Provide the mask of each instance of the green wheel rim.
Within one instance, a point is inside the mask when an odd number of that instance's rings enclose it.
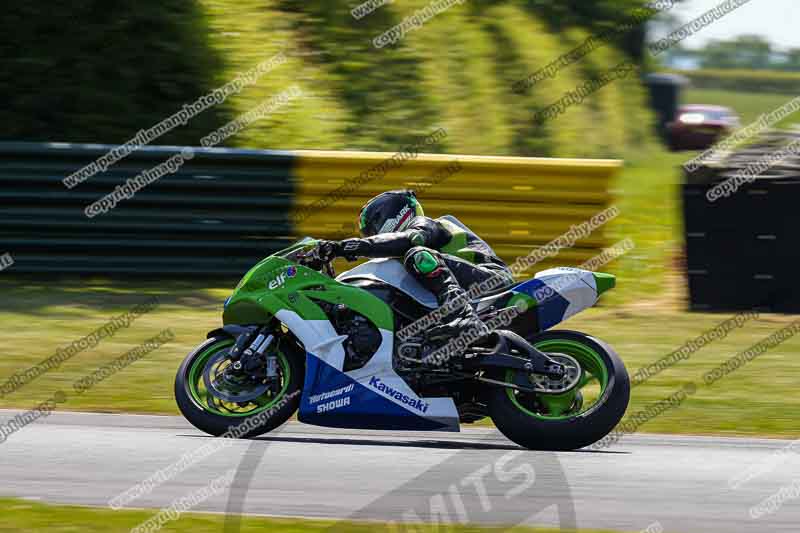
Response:
[[[564,420],[572,418],[586,412],[598,404],[602,399],[608,386],[609,374],[602,357],[598,352],[585,344],[567,339],[552,339],[533,343],[536,348],[547,353],[561,353],[571,356],[577,360],[582,370],[580,381],[574,388],[561,394],[541,394],[537,395],[538,400],[547,407],[558,412],[573,405],[578,392],[594,380],[598,381],[600,388],[597,401],[587,406],[581,406],[577,411],[566,414],[550,415],[539,413],[524,405],[520,400],[520,396],[514,388],[506,387],[506,393],[511,401],[519,410],[532,417],[545,420]],[[514,370],[507,370],[506,375],[506,381],[510,383],[513,379]]]
[[[234,344],[234,340],[230,339],[215,343],[207,347],[193,362],[188,372],[189,390],[193,400],[205,410],[221,416],[232,417],[243,417],[255,415],[269,409],[278,403],[286,394],[288,390],[291,376],[291,371],[288,359],[281,351],[277,352],[278,360],[282,378],[281,390],[276,394],[268,398],[254,400],[250,402],[257,405],[254,409],[244,412],[221,411],[207,401],[207,396],[198,388],[198,384],[203,382],[203,371],[209,359],[222,350]]]

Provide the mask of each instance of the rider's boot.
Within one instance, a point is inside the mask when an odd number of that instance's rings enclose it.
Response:
[[[423,247],[415,247],[407,252],[404,259],[405,266],[421,284],[436,296],[440,311],[445,311],[439,325],[425,332],[425,337],[436,345],[441,346],[463,334],[469,336],[467,340],[470,345],[489,333],[489,329],[479,317],[469,300],[468,294],[460,285],[440,254],[434,250]],[[460,355],[453,352],[452,356]]]

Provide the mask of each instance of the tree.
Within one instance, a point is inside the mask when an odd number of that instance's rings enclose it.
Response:
[[[735,69],[771,69],[772,53],[771,44],[761,36],[755,35],[743,35],[731,40],[718,40],[712,41],[704,48],[698,51],[702,68]]]
[[[800,48],[794,48],[788,50],[785,55],[786,61],[778,66],[779,70],[794,71],[800,71]]]

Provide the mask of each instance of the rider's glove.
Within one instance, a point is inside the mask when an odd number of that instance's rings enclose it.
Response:
[[[370,257],[369,252],[372,247],[367,239],[352,238],[339,241],[335,241],[321,240],[318,245],[317,255],[321,261],[326,262],[339,257],[343,257],[349,261],[355,260],[359,257]]]
[[[330,261],[338,257],[342,256],[341,244],[337,241],[321,240],[318,244],[318,255],[320,260],[324,262]]]
[[[373,252],[373,246],[369,239],[351,238],[342,240],[338,243],[339,249],[339,255],[345,258],[349,261],[353,261],[360,257],[374,257]]]

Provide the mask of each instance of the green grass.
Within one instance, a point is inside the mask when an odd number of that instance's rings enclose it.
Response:
[[[56,348],[77,339],[153,294],[162,300],[159,308],[135,321],[132,326],[77,356],[16,392],[0,400],[0,407],[30,408],[59,389],[69,390],[73,382],[169,326],[177,338],[81,396],[73,395],[60,408],[68,410],[177,414],[172,391],[174,372],[184,356],[204,339],[206,332],[220,325],[222,302],[238,280],[210,283],[203,280],[123,283],[100,280],[53,279],[45,283],[34,278],[13,279],[11,269],[0,280],[4,298],[0,306],[0,319],[4,326],[0,362],[0,380],[53,354]],[[685,153],[672,154],[653,146],[639,153],[630,153],[613,190],[622,213],[608,228],[612,242],[631,236],[637,248],[602,269],[617,274],[618,287],[605,296],[600,307],[588,310],[565,323],[564,327],[585,331],[606,340],[621,354],[631,373],[680,347],[683,343],[729,317],[723,314],[686,313],[685,283],[676,266],[681,254],[679,203],[680,164],[693,154]],[[793,355],[800,347],[800,341],[793,339],[762,356],[708,390],[702,388],[681,407],[646,424],[641,431],[675,433],[792,436],[797,430],[792,418],[800,403],[790,376],[800,373],[800,359]],[[705,348],[634,390],[629,414],[668,395],[685,382],[699,380],[703,373],[782,326],[789,317],[765,316]]]
[[[207,283],[203,280],[125,283],[96,280],[14,278],[11,269],[0,278],[3,300],[0,304],[0,320],[4,326],[0,351],[0,381],[52,355],[56,348],[79,338],[153,294],[161,298],[161,307],[135,321],[131,327],[77,356],[16,392],[0,399],[0,407],[30,408],[59,389],[70,390],[73,382],[169,326],[177,338],[81,396],[73,395],[59,408],[67,410],[177,414],[172,391],[174,372],[185,355],[204,339],[206,332],[220,325],[222,302],[237,281]],[[680,164],[693,154],[685,153],[672,154],[653,146],[638,153],[627,154],[625,167],[613,188],[622,214],[608,226],[612,242],[631,236],[637,248],[602,269],[618,275],[618,287],[605,296],[600,307],[588,310],[565,323],[564,327],[585,331],[607,341],[621,354],[631,373],[680,347],[685,341],[716,325],[730,315],[686,312],[685,282],[677,267],[681,254],[679,203]],[[791,377],[800,371],[800,358],[793,356],[800,348],[800,341],[792,338],[709,389],[702,388],[681,407],[643,426],[640,430],[651,432],[746,435],[793,436],[797,429],[792,417],[800,405]],[[634,390],[630,414],[668,395],[685,382],[699,380],[703,373],[784,325],[790,317],[766,316],[701,349],[693,356]]]
[[[652,420],[640,429],[644,432],[709,435],[736,435],[797,437],[796,415],[800,400],[794,392],[796,385],[795,375],[800,369],[796,354],[800,348],[800,338],[793,338],[765,353],[708,388],[702,384],[703,374],[788,324],[797,317],[762,315],[759,319],[746,323],[742,328],[731,331],[727,337],[710,343],[693,354],[688,360],[682,361],[633,389],[628,414],[632,414],[649,404],[667,397],[689,381],[697,384],[699,390],[679,407]],[[566,322],[563,327],[580,330],[603,339],[610,343],[622,357],[632,375],[639,369],[680,348],[685,343],[733,315],[727,314],[686,313],[644,303],[619,309],[591,310]]]
[[[679,166],[693,156],[693,152],[671,153],[659,147],[652,146],[637,152],[631,151],[625,158],[625,167],[610,188],[615,198],[612,202],[620,208],[620,215],[609,224],[606,234],[611,244],[630,237],[634,242],[635,248],[601,270],[613,273],[619,277],[618,288],[608,295],[608,303],[615,305],[659,298],[667,292],[665,274],[674,267],[675,257],[680,255],[683,240],[680,210],[680,184],[683,177]]]
[[[614,203],[620,207],[622,214],[609,225],[607,233],[613,243],[630,236],[635,242],[637,248],[616,261],[611,267],[611,271],[620,277],[619,289],[611,294],[609,300],[615,304],[663,298],[671,289],[665,285],[665,275],[679,266],[683,247],[680,185],[683,180],[682,164],[697,156],[699,151],[670,152],[652,142],[646,142],[639,150],[628,148],[623,155],[625,167],[611,189],[615,194]],[[741,117],[741,126],[747,126],[762,114],[775,110],[793,99],[792,95],[725,90],[689,88],[682,97],[682,103],[712,104],[732,107]],[[775,126],[785,127],[800,120],[800,113],[793,113]]]
[[[1,285],[5,298],[0,320],[4,325],[0,378],[4,379],[52,354],[57,347],[84,336],[110,317],[125,311],[149,294],[160,294],[162,306],[134,322],[131,327],[85,351],[0,401],[0,407],[30,408],[60,389],[70,392],[72,383],[168,326],[175,332],[176,339],[81,395],[72,394],[59,409],[110,412],[177,414],[172,391],[174,372],[184,356],[205,338],[205,332],[220,325],[221,304],[228,289],[204,289],[199,285],[170,283],[106,288],[104,284],[85,285],[80,282],[54,284],[56,288],[35,283],[17,283],[14,287],[6,282]],[[793,377],[800,373],[800,339],[793,339],[765,354],[710,389],[702,389],[682,406],[642,427],[645,432],[789,436],[796,434],[796,415],[800,406]],[[680,347],[687,340],[716,325],[729,315],[685,313],[676,302],[643,301],[588,310],[565,323],[563,327],[581,330],[607,340],[621,355],[632,372]],[[787,323],[790,317],[766,316],[703,348],[690,359],[679,364],[634,390],[631,413],[669,394],[686,381],[700,379],[703,373]],[[628,280],[623,273],[618,281],[623,288]]]
[[[111,511],[107,509],[86,507],[46,505],[18,499],[0,499],[0,509],[3,513],[3,519],[0,523],[0,532],[95,533],[128,532],[154,515],[156,511],[136,510]],[[275,519],[256,517],[242,517],[240,524],[240,533],[261,533],[265,531],[284,533],[344,532],[351,533],[396,533],[399,528],[379,523],[355,523],[292,519]],[[181,516],[175,521],[167,523],[160,531],[167,532],[218,533],[224,529],[225,515],[190,513]],[[454,533],[473,533],[497,531],[510,531],[516,533],[555,533],[560,530],[549,528],[496,528],[447,525],[447,531]],[[434,533],[443,530],[437,525],[415,525],[414,530],[420,533]],[[580,533],[604,533],[598,530],[580,530]]]
[[[719,89],[765,93],[776,93],[789,95],[796,94],[796,89],[800,79],[800,73],[794,72],[767,70],[727,69],[698,69],[694,70],[674,71],[687,77],[690,81],[693,87],[704,89]]]
[[[711,89],[703,89],[689,88],[682,97],[682,104],[705,104],[726,106],[735,110],[741,116],[741,125],[745,126],[756,120],[760,115],[777,109],[796,97],[796,95],[769,93]],[[794,122],[800,122],[800,113],[796,112],[779,123],[778,126],[785,126]]]

